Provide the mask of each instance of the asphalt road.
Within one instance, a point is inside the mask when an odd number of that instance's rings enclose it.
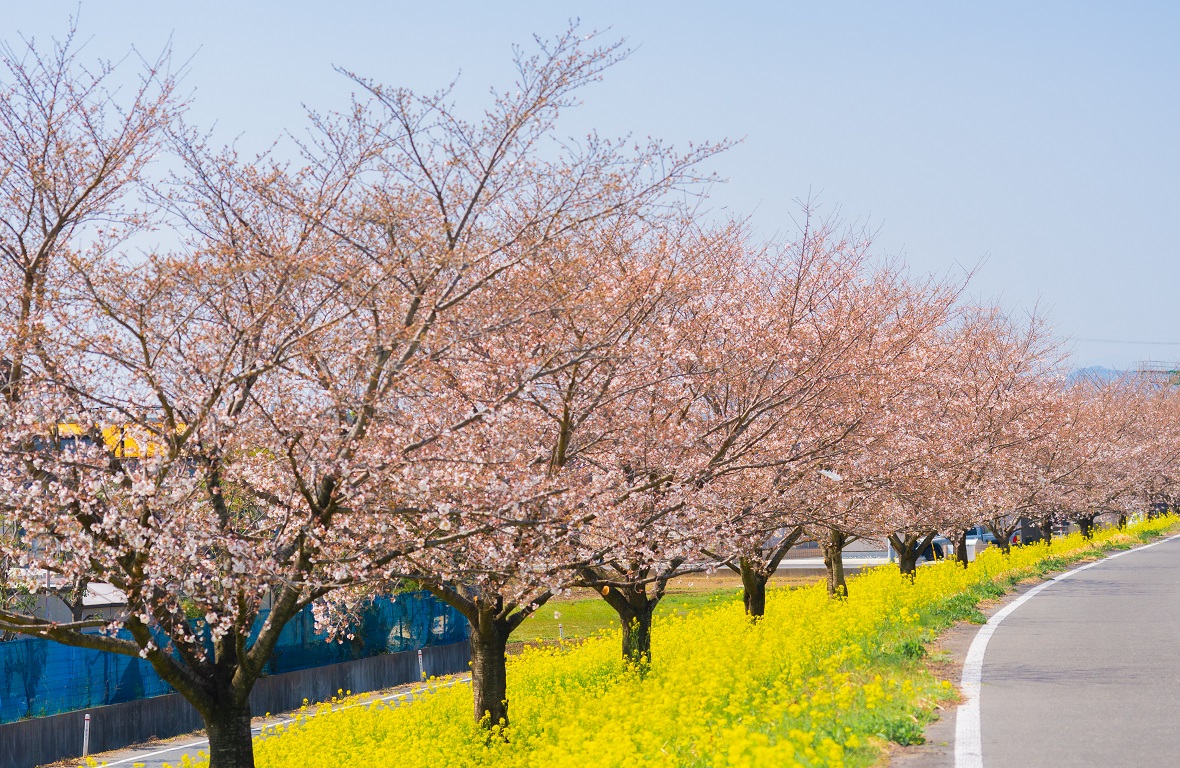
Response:
[[[1155,766],[1180,764],[1175,727],[1180,709],[1180,538],[1099,564],[1045,589],[1012,612],[995,630],[984,656],[980,702],[983,764],[988,768],[1079,768],[1083,766]]]

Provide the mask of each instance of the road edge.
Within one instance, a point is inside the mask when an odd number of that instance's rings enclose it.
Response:
[[[1180,538],[1180,534],[1173,534],[1149,543],[1125,550],[1105,553],[1100,558],[1074,568],[1034,586],[996,611],[978,631],[969,646],[963,668],[959,689],[963,700],[955,710],[954,768],[983,768],[980,696],[981,692],[983,663],[988,643],[1000,624],[1019,607],[1048,587],[1060,581],[1066,580],[1083,571],[1122,556],[1147,549]]]

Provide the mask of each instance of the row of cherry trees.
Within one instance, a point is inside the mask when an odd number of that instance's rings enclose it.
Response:
[[[517,58],[518,81],[472,122],[459,117],[446,92],[426,97],[345,73],[358,93],[350,112],[317,116],[289,162],[217,148],[188,126],[166,56],[144,69],[138,90],[110,86],[117,69],[81,66],[69,39],[48,51],[3,49],[6,78],[0,98],[0,339],[4,346],[0,473],[5,588],[53,589],[77,606],[89,582],[109,582],[128,596],[120,619],[48,623],[7,602],[0,609],[0,629],[145,658],[206,720],[213,768],[252,765],[249,696],[286,622],[309,604],[340,629],[368,596],[413,581],[455,607],[470,621],[475,718],[489,725],[508,720],[505,644],[521,622],[557,593],[591,587],[619,613],[625,656],[642,667],[650,662],[651,615],[675,575],[727,566],[741,574],[749,615],[763,615],[767,581],[789,549],[803,539],[821,542],[834,596],[847,592],[839,553],[858,537],[888,537],[908,573],[937,531],[956,535],[984,522],[1005,542],[1017,516],[1091,526],[1101,512],[1128,513],[1172,498],[1180,403],[1169,388],[1138,380],[1064,383],[1059,347],[1041,317],[1019,318],[963,300],[961,284],[912,277],[903,264],[872,257],[868,236],[807,210],[791,242],[760,243],[739,223],[713,222],[694,207],[707,177],[698,168],[724,144],[677,151],[658,142],[555,140],[557,116],[626,51],[574,29]]]

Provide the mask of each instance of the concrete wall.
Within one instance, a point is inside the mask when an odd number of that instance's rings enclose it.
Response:
[[[42,594],[36,597],[32,615],[36,617],[56,622],[65,623],[73,621],[73,616],[70,610],[61,598]],[[83,618],[89,619],[94,618],[112,619],[125,611],[125,605],[119,604],[109,604],[91,605],[87,604],[84,608]]]
[[[155,738],[166,738],[202,729],[203,723],[196,711],[179,695],[173,694],[98,708],[0,725],[0,768],[30,768],[59,760],[81,757],[84,715],[91,714],[90,753],[96,753],[116,749]],[[255,716],[298,709],[305,699],[312,703],[330,699],[339,689],[358,693],[382,689],[419,680],[417,651],[408,651],[266,677],[259,680],[251,695],[252,710]],[[467,642],[423,648],[423,665],[428,676],[462,672],[468,668],[470,649]]]

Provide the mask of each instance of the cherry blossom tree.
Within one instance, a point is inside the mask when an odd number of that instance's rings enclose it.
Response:
[[[1091,537],[1097,516],[1109,513],[1121,517],[1144,507],[1148,499],[1149,477],[1151,470],[1150,429],[1145,420],[1149,383],[1134,375],[1103,383],[1080,380],[1072,387],[1078,406],[1064,447],[1069,453],[1062,463],[1069,469],[1055,476],[1057,496],[1054,501],[1068,519],[1077,524],[1084,536]]]
[[[527,295],[533,308],[527,319],[480,338],[478,351],[462,356],[464,368],[480,370],[451,380],[467,383],[459,397],[493,414],[465,436],[480,442],[459,459],[451,448],[438,460],[487,466],[486,475],[450,487],[447,503],[454,508],[475,509],[483,498],[502,498],[513,514],[499,513],[484,535],[408,558],[414,564],[408,575],[465,614],[471,623],[476,717],[492,724],[508,722],[504,655],[509,636],[534,610],[574,580],[585,553],[580,544],[602,501],[627,493],[626,480],[605,469],[603,457],[609,456],[619,432],[629,426],[612,420],[614,403],[642,386],[644,371],[635,365],[635,345],[642,336],[640,330],[683,290],[682,271],[691,271],[697,239],[690,221],[655,227],[656,219],[648,215],[641,226],[616,218],[610,226],[589,228],[557,249],[561,263],[539,273],[520,272],[521,284],[509,280],[499,304]],[[501,381],[491,392],[528,380],[512,403],[489,402],[485,392],[475,392],[469,383]]]
[[[847,442],[844,451],[831,461],[823,478],[833,482],[812,481],[806,504],[812,510],[809,534],[820,542],[828,575],[829,594],[848,595],[841,553],[847,545],[861,538],[879,538],[894,535],[893,545],[901,552],[905,546],[919,553],[925,545],[896,536],[906,487],[927,470],[929,438],[939,423],[937,399],[946,369],[947,351],[939,336],[956,313],[955,304],[962,287],[937,279],[911,280],[894,267],[880,271],[868,285],[862,303],[869,306],[867,332],[852,366],[860,372],[846,396],[860,426]],[[902,514],[903,525],[918,522],[922,515]]]
[[[84,250],[92,257],[110,250],[142,230],[149,222],[133,205],[146,167],[158,153],[168,123],[184,106],[175,98],[168,51],[133,74],[128,66],[101,61],[85,66],[80,61],[75,27],[71,25],[63,39],[43,48],[31,40],[0,44],[3,77],[0,92],[0,260],[0,322],[5,330],[0,361],[0,390],[9,409],[24,398],[26,389],[39,387],[47,361],[40,343],[47,327],[53,325],[52,306],[63,286],[70,280],[70,259]],[[20,521],[6,511],[0,521],[4,553],[0,558],[0,610],[31,610],[28,584],[10,582],[17,559],[7,553],[27,544]],[[88,582],[83,576],[64,584],[38,584],[65,599],[77,619]],[[120,92],[116,83],[130,73],[138,78],[133,87]]]
[[[1180,461],[1180,405],[1180,393],[1172,382],[1154,383],[1146,385],[1143,402],[1144,411],[1142,416],[1143,436],[1147,452],[1144,458],[1146,465],[1143,471],[1144,500],[1147,506],[1147,514],[1151,516],[1162,510],[1175,508],[1180,481],[1175,469]]]
[[[482,294],[513,274],[541,268],[560,240],[587,223],[640,212],[668,189],[692,182],[691,168],[714,148],[675,155],[656,144],[636,151],[596,139],[580,150],[542,147],[574,92],[617,60],[619,50],[570,31],[536,56],[519,58],[520,83],[473,125],[457,119],[447,101],[367,84],[374,100],[343,116],[319,116],[296,164],[209,150],[190,130],[170,131],[186,172],[156,186],[153,197],[183,240],[174,251],[131,258],[106,247],[72,247],[64,264],[68,277],[45,294],[52,321],[38,323],[25,343],[18,322],[6,323],[9,348],[37,352],[37,377],[15,376],[2,424],[6,452],[0,477],[6,514],[46,547],[5,546],[23,566],[111,583],[127,595],[127,611],[115,620],[56,624],[5,609],[0,628],[143,658],[199,711],[207,724],[213,766],[252,765],[249,694],[288,619],[333,591],[396,576],[413,553],[492,533],[491,520],[513,517],[503,495],[450,528],[448,493],[472,479],[466,470],[442,472],[437,459],[448,444],[461,454],[481,447],[464,432],[494,418],[495,410],[445,396],[441,382],[463,368],[454,355],[472,350],[479,335],[539,310],[509,302],[494,306]],[[486,402],[509,403],[527,389],[529,381],[482,381]]]
[[[745,611],[754,618],[764,615],[767,582],[815,515],[805,492],[831,457],[841,451],[860,426],[860,415],[846,397],[859,371],[857,357],[866,338],[875,330],[875,320],[863,303],[869,292],[862,290],[871,240],[862,232],[846,229],[834,220],[816,224],[811,208],[805,207],[799,239],[778,253],[762,254],[763,274],[754,281],[764,289],[743,303],[748,333],[741,343],[758,354],[727,367],[732,380],[719,387],[713,408],[733,421],[735,429],[758,436],[746,445],[747,457],[714,480],[711,492],[717,500],[713,513],[722,519],[726,537],[716,546],[717,558],[742,577]],[[746,414],[757,414],[762,421],[750,420]]]
[[[847,595],[841,551],[855,538],[887,536],[907,574],[939,530],[956,532],[963,560],[965,528],[984,521],[1005,545],[1019,515],[1073,518],[1088,535],[1099,513],[1126,514],[1176,497],[1180,396],[1143,378],[1062,384],[1058,348],[1041,317],[1018,321],[996,309],[960,306],[961,285],[909,278],[902,264],[872,259],[869,237],[805,213],[801,236],[785,246],[758,244],[740,224],[707,225],[687,200],[707,178],[696,169],[724,144],[675,151],[657,142],[557,139],[560,117],[626,50],[575,28],[516,57],[517,81],[472,121],[460,117],[448,90],[426,97],[345,72],[362,95],[345,114],[314,114],[308,139],[251,159],[214,146],[182,122],[166,55],[143,68],[138,87],[122,95],[112,87],[115,67],[83,68],[70,36],[47,53],[32,45],[0,49],[7,75],[0,96],[0,371],[0,630],[143,658],[205,718],[213,768],[252,766],[249,696],[287,622],[309,605],[337,632],[348,633],[350,612],[378,591],[412,580],[459,610],[470,621],[475,720],[490,728],[509,723],[505,646],[525,618],[563,589],[591,587],[619,614],[626,660],[650,664],[652,615],[674,576],[724,566],[741,574],[747,614],[764,614],[767,581],[802,535],[821,541],[831,595]],[[113,620],[87,618],[77,609],[89,583],[107,582],[127,595],[127,609]],[[60,624],[33,616],[27,597],[49,590],[65,596],[75,616]],[[162,224],[176,243],[134,253],[129,240]],[[149,179],[150,162],[167,150],[181,170]]]
[[[43,48],[31,40],[0,44],[0,167],[0,323],[4,328],[0,358],[0,390],[8,407],[24,398],[25,388],[37,387],[47,361],[39,344],[47,325],[52,323],[52,304],[70,277],[69,257],[85,250],[92,257],[113,249],[149,224],[134,207],[138,185],[148,164],[157,155],[168,124],[184,107],[176,97],[167,48],[154,62],[144,62],[131,88],[117,86],[132,67],[99,60],[87,66],[80,61],[75,26],[71,25],[63,39]],[[4,554],[0,555],[0,611],[29,611],[33,605],[28,585],[9,582],[16,559],[7,553],[26,544],[19,520],[5,512],[0,518]],[[81,577],[65,583],[39,584],[64,599],[77,619],[89,579]]]
[[[736,302],[735,281],[746,265],[745,236],[735,227],[698,231],[678,226],[660,240],[653,252],[665,254],[652,265],[667,265],[655,274],[634,269],[615,274],[609,305],[630,306],[614,297],[627,286],[647,285],[648,300],[624,324],[608,323],[604,328],[622,331],[606,356],[566,374],[554,387],[559,404],[549,410],[553,420],[570,434],[553,445],[553,466],[563,473],[584,472],[603,485],[585,503],[588,511],[571,541],[574,557],[570,564],[578,585],[596,589],[618,614],[624,630],[623,649],[626,658],[644,664],[649,656],[651,616],[672,576],[704,567],[709,522],[700,515],[699,499],[708,469],[700,463],[686,470],[682,465],[693,446],[686,411],[701,408],[702,383],[717,370],[716,361],[707,357],[706,346],[718,343],[708,324],[721,321]],[[592,314],[581,317],[575,335],[588,338],[601,321]]]
[[[727,523],[734,532],[728,546],[737,548],[737,556],[727,562],[742,575],[748,612],[757,617],[763,612],[765,585],[785,553],[805,529],[825,542],[825,557],[839,573],[838,551],[863,532],[848,500],[861,495],[861,484],[869,480],[858,475],[845,480],[841,468],[864,462],[864,447],[880,436],[880,407],[893,396],[890,387],[905,381],[926,337],[939,327],[955,294],[941,285],[909,283],[895,264],[875,263],[868,258],[871,241],[863,233],[841,230],[831,222],[812,230],[808,217],[800,241],[791,247],[779,267],[784,278],[770,301],[754,307],[762,325],[752,335],[762,345],[764,359],[773,359],[778,368],[737,392],[758,392],[769,388],[764,379],[773,380],[778,398],[768,418],[773,424],[749,450],[752,458],[734,468],[728,486],[738,495],[728,503],[732,520]],[[832,562],[832,542],[839,543]],[[834,579],[846,589],[842,575]]]
[[[8,402],[18,401],[27,376],[36,376],[38,345],[53,300],[71,276],[67,256],[84,252],[92,256],[112,250],[148,222],[134,207],[135,191],[149,162],[158,154],[167,126],[183,106],[174,96],[175,82],[169,70],[169,52],[140,68],[137,86],[122,94],[114,83],[130,69],[104,61],[82,65],[72,25],[64,38],[45,49],[30,41],[0,45],[3,79],[0,94],[0,247],[2,256],[0,317],[9,330],[4,336],[2,392]]]
[[[1060,416],[1055,400],[1060,387],[1058,342],[1053,338],[1043,318],[1034,315],[1021,324],[997,309],[973,311],[958,337],[958,349],[970,351],[958,359],[960,389],[956,404],[956,421],[963,437],[961,457],[954,465],[965,518],[987,525],[1003,551],[1008,552],[1012,535],[1019,529],[1021,517],[1033,509],[1033,499],[1020,480],[1031,476],[1039,442],[1051,434]]]
[[[59,624],[11,613],[0,617],[7,628],[73,645],[145,657],[163,678],[190,701],[206,721],[215,761],[230,765],[250,763],[248,696],[286,621],[315,595],[305,578],[320,565],[310,526],[291,525],[277,492],[246,493],[263,485],[238,458],[244,453],[272,454],[279,446],[267,439],[262,393],[318,331],[339,320],[334,287],[307,269],[320,239],[301,217],[282,214],[270,206],[241,206],[238,221],[259,235],[227,249],[228,242],[198,237],[190,251],[138,260],[74,258],[72,287],[55,295],[54,328],[37,339],[46,364],[42,380],[6,412],[4,442],[9,448],[3,471],[3,499],[29,535],[44,543],[39,551],[16,550],[22,564],[55,573],[68,582],[87,579],[111,583],[127,596],[127,610],[113,622],[98,619]],[[249,635],[265,604],[270,614],[255,637]],[[315,206],[313,190],[297,183],[299,198]]]

